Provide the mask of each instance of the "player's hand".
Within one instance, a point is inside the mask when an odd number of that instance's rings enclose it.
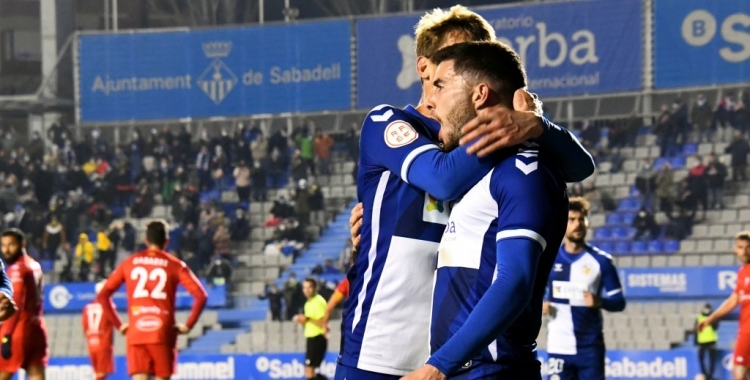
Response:
[[[186,325],[181,323],[177,323],[175,326],[175,329],[180,333],[178,334],[184,335],[188,334],[190,331],[190,330]]]
[[[601,299],[590,292],[584,290],[583,295],[585,306],[592,308],[597,308],[601,307]]]
[[[361,239],[360,231],[362,224],[364,213],[363,203],[358,203],[351,212],[350,221],[350,232],[351,238],[353,245],[353,249],[356,250],[360,243]]]
[[[528,140],[537,138],[542,135],[544,129],[541,119],[541,103],[534,94],[530,93],[523,87],[514,93],[513,105],[514,109],[510,109],[504,106],[500,105],[481,110],[475,118],[463,126],[460,144],[464,145],[474,142],[466,151],[470,154],[477,154],[481,157],[486,156],[500,149],[520,144]]]
[[[294,321],[300,324],[304,325],[307,321],[307,316],[306,318],[303,314],[299,314],[293,317]]]
[[[436,368],[429,364],[425,364],[424,366],[408,375],[401,378],[401,380],[445,380],[448,378],[443,374]]]
[[[17,310],[17,306],[12,298],[8,298],[5,293],[0,293],[0,322],[7,320],[9,318],[15,314]]]
[[[127,323],[123,323],[120,328],[119,331],[121,334],[121,335],[125,336],[129,327],[129,324]]]
[[[6,335],[2,337],[2,342],[0,348],[0,353],[2,357],[2,358],[7,360],[11,358],[12,354],[11,347],[11,334],[6,334]]]

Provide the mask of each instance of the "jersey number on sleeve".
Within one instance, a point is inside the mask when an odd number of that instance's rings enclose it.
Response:
[[[98,332],[102,317],[103,313],[101,308],[97,307],[89,307],[87,311],[88,332]]]
[[[150,293],[150,297],[153,299],[167,299],[166,294],[164,291],[167,279],[167,272],[162,268],[153,268],[150,272],[142,267],[135,267],[131,272],[131,280],[137,280],[136,288],[133,294],[133,298],[144,298],[149,297],[149,291],[145,288],[148,281],[158,281],[156,285]]]

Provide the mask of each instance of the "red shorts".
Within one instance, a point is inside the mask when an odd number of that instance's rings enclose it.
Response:
[[[131,377],[135,374],[147,374],[160,377],[171,377],[175,372],[177,361],[177,351],[175,347],[161,344],[137,344],[137,345],[127,345],[127,353],[128,373]]]
[[[114,373],[113,353],[111,349],[100,349],[93,351],[90,350],[90,358],[93,369],[95,374],[110,374]]]
[[[15,373],[21,368],[26,369],[30,367],[39,367],[46,368],[48,363],[48,343],[46,331],[37,325],[24,326],[20,324],[16,326],[11,337],[11,358],[7,360],[0,360],[0,372]]]
[[[750,334],[744,333],[738,334],[734,352],[734,363],[740,366],[750,367]]]

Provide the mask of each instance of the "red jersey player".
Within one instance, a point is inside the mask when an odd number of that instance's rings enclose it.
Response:
[[[10,229],[3,232],[0,238],[0,247],[2,251],[3,259],[7,265],[7,273],[12,283],[14,291],[13,297],[19,311],[0,326],[0,336],[2,340],[0,351],[4,360],[0,360],[0,380],[8,380],[21,368],[25,369],[28,380],[43,380],[45,376],[45,368],[48,362],[48,347],[47,332],[42,313],[43,276],[40,264],[25,253],[25,236],[19,229]]]
[[[735,239],[734,252],[742,263],[743,265],[738,272],[735,290],[722,304],[722,305],[697,326],[699,331],[705,327],[714,323],[729,313],[738,305],[740,305],[740,325],[734,355],[733,378],[736,380],[746,380],[748,375],[748,368],[750,368],[750,264],[750,231],[745,231],[736,235]]]
[[[82,323],[84,332],[86,336],[87,344],[93,369],[96,376],[96,380],[105,380],[108,375],[114,373],[113,350],[113,326],[109,319],[103,317],[103,310],[101,305],[98,300],[95,300],[84,307],[82,314]],[[96,293],[99,294],[104,285],[104,281],[100,281],[96,286]]]
[[[148,224],[146,234],[146,244],[148,248],[129,257],[111,274],[97,298],[105,315],[117,329],[126,334],[128,371],[133,380],[147,380],[151,374],[158,379],[168,380],[175,371],[177,358],[176,347],[177,334],[187,334],[197,321],[207,301],[206,291],[190,269],[182,261],[163,251],[168,242],[168,227],[164,221],[153,221]],[[182,285],[195,299],[190,317],[185,324],[175,322],[175,302],[178,284]],[[122,324],[110,301],[111,297],[125,282],[128,302],[129,324]]]

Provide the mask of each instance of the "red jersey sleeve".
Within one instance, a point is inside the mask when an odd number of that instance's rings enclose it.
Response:
[[[346,299],[349,295],[349,290],[350,292],[348,278],[344,278],[338,285],[336,289],[339,293],[343,294],[343,295]]]
[[[122,263],[109,277],[97,297],[97,301],[101,304],[104,316],[110,321],[115,328],[119,330],[122,324],[122,322],[117,314],[111,299],[112,295],[118,290],[125,280],[123,267]]]
[[[179,283],[192,295],[195,300],[193,304],[190,316],[185,324],[190,330],[196,324],[207,302],[207,292],[192,271],[182,262],[179,271]]]

